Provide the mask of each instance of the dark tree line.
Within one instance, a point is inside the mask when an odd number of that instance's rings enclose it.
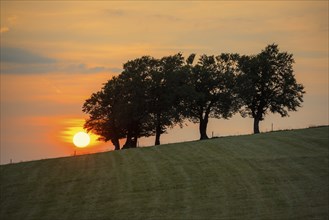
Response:
[[[123,70],[121,74],[109,80],[100,91],[92,94],[90,98],[86,100],[82,111],[90,115],[83,126],[88,130],[100,136],[100,140],[113,142],[116,151],[121,148],[119,140],[125,138],[126,140],[122,148],[136,147],[138,138],[151,136],[155,135],[155,145],[160,145],[160,136],[170,128],[176,125],[182,126],[185,119],[199,124],[200,139],[207,139],[207,126],[209,118],[221,118],[228,119],[238,112],[244,117],[248,116],[254,118],[254,133],[259,133],[259,124],[268,112],[278,113],[283,117],[288,116],[288,111],[296,111],[303,101],[304,90],[303,85],[297,83],[293,73],[293,55],[286,52],[279,52],[278,45],[269,45],[260,53],[256,55],[222,54],[218,56],[203,55],[195,62],[195,54],[191,54],[186,60],[180,53],[158,59],[149,56],[145,56],[129,61],[123,65]]]

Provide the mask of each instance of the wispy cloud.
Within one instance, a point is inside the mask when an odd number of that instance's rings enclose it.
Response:
[[[112,68],[108,68],[104,66],[93,66],[89,67],[88,65],[84,64],[61,64],[57,63],[43,64],[13,64],[5,63],[1,65],[1,74],[14,74],[18,75],[35,74],[55,74],[59,73],[63,74],[87,74],[106,73],[119,74],[123,69],[114,67]]]
[[[9,28],[5,26],[0,28],[0,32],[1,34],[9,31]]]
[[[11,25],[15,25],[17,23],[18,17],[19,16],[13,15],[11,17],[10,15],[7,19],[8,23]]]
[[[56,62],[56,60],[52,58],[35,53],[24,49],[11,47],[2,47],[0,48],[1,54],[1,62],[15,63],[24,64],[47,64]]]
[[[13,16],[9,16],[4,23],[3,26],[0,27],[0,34],[2,34],[8,32],[17,22],[18,17],[15,15],[11,15]]]
[[[0,47],[1,55],[1,74],[44,74],[51,73],[82,74],[89,74],[105,72],[110,73],[118,73],[122,71],[122,68],[112,67],[111,68],[104,66],[92,66],[85,63],[68,63],[64,60],[59,60],[43,55],[41,55],[32,51],[20,48],[8,47]]]
[[[121,16],[125,15],[125,11],[121,9],[105,9],[104,11],[106,15],[115,16]]]
[[[1,63],[0,71],[1,69],[1,74],[15,74],[19,75],[34,74],[44,74],[56,72],[55,70],[58,69],[56,65],[54,64],[34,64],[30,63],[26,64],[15,64],[5,63]]]
[[[165,21],[172,22],[182,21],[184,19],[175,16],[164,14],[154,14],[150,16],[153,19],[161,20]]]
[[[108,68],[104,66],[89,66],[84,63],[79,63],[81,64],[74,64],[61,68],[61,72],[74,73],[84,73],[88,74],[104,72],[114,73],[118,73],[122,71],[122,69],[120,68]]]

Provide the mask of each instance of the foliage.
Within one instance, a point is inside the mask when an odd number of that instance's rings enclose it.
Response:
[[[278,113],[283,117],[288,116],[288,111],[296,111],[303,101],[303,94],[305,93],[303,85],[297,83],[293,73],[293,64],[294,62],[293,55],[286,52],[279,52],[278,45],[273,44],[267,46],[260,54],[252,56],[242,56],[239,60],[240,74],[238,78],[239,83],[240,97],[243,102],[243,107],[240,114],[244,117],[249,116],[254,118],[254,133],[259,133],[259,121],[262,121],[268,112]]]
[[[138,137],[149,136],[154,134],[153,129],[152,119],[149,113],[148,103],[150,96],[147,90],[148,90],[150,83],[150,74],[156,70],[157,62],[153,57],[146,56],[129,61],[123,65],[124,70],[118,77],[122,85],[120,92],[120,101],[118,104],[118,114],[122,125],[126,130],[126,141],[124,148],[136,147]]]
[[[186,119],[199,124],[200,139],[207,139],[207,127],[209,118],[221,118],[228,119],[240,109],[240,113],[244,117],[248,116],[254,118],[254,133],[259,133],[259,121],[263,120],[267,112],[278,113],[283,117],[288,116],[288,111],[296,111],[303,101],[304,87],[296,82],[293,72],[293,55],[286,52],[279,52],[278,45],[269,45],[260,53],[256,55],[222,54],[215,56],[202,55],[194,66],[195,54],[191,54],[185,61],[181,53],[156,59],[149,56],[145,56],[126,62],[123,66],[123,72],[118,76],[108,81],[100,91],[92,94],[83,105],[83,111],[90,115],[85,124],[86,129],[100,135],[100,140],[110,141],[115,145],[115,149],[120,149],[119,140],[126,137],[126,141],[123,148],[136,147],[138,138],[155,135],[155,145],[160,145],[160,136],[169,128],[178,125],[182,126],[183,120]]]
[[[194,66],[189,65],[190,69],[189,76],[190,94],[187,98],[187,107],[188,111],[187,115],[190,120],[195,123],[199,123],[200,139],[207,139],[208,137],[206,131],[209,117],[212,118],[224,118],[226,119],[232,116],[238,109],[239,103],[236,98],[237,96],[235,86],[236,86],[235,77],[236,64],[232,58],[236,56],[232,54],[222,54],[216,57],[212,56],[202,55],[196,65]]]
[[[120,88],[118,78],[114,77],[105,84],[101,91],[92,94],[90,98],[86,100],[83,106],[83,112],[87,113],[91,116],[86,120],[84,127],[88,132],[90,131],[98,135],[99,135],[99,139],[106,142],[110,140],[115,147],[115,151],[120,149],[119,139],[124,137],[124,131],[125,129],[121,126],[120,128],[120,121],[118,113],[119,107],[118,105],[121,97],[120,91],[122,86]]]
[[[147,105],[154,124],[153,126],[156,136],[155,145],[160,145],[160,135],[166,132],[167,127],[172,127],[177,124],[181,124],[183,119],[180,107],[181,97],[182,97],[180,92],[186,78],[185,76],[186,74],[183,70],[184,58],[181,53],[176,55],[165,57],[157,61],[157,66],[156,71],[152,71],[150,75],[150,83],[148,84],[147,91],[149,95]]]
[[[95,93],[87,100],[83,106],[83,111],[89,114],[90,118],[86,120],[85,127],[88,130],[100,135],[100,140],[106,141],[111,140],[116,149],[120,149],[119,143],[118,139],[126,137],[126,142],[122,148],[136,147],[138,138],[144,136],[145,137],[156,134],[156,145],[160,144],[160,135],[165,132],[167,127],[172,127],[178,123],[181,124],[183,118],[179,112],[180,110],[181,95],[179,94],[186,78],[183,69],[184,58],[180,53],[173,56],[164,57],[159,60],[152,57],[146,56],[129,61],[123,65],[124,70],[119,76],[109,80],[99,92]]]

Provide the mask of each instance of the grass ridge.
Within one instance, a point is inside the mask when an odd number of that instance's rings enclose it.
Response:
[[[53,159],[40,160],[0,166],[1,172],[1,194],[0,219],[146,219],[328,219],[328,171],[328,126],[313,128],[265,133],[254,135],[233,136],[206,140],[164,145],[160,146]]]

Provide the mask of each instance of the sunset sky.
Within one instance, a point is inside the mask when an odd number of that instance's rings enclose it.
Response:
[[[84,149],[75,148],[72,142],[72,135],[80,130],[87,116],[81,111],[84,101],[94,92],[98,91],[107,80],[121,72],[123,62],[145,55],[149,55],[158,58],[180,52],[186,57],[191,53],[217,55],[224,52],[246,54],[257,54],[268,45],[274,43],[278,44],[281,51],[287,51],[294,54],[295,63],[294,68],[297,81],[305,86],[306,92],[303,105],[297,112],[292,112],[288,118],[282,118],[277,115],[268,115],[260,125],[261,132],[270,131],[272,122],[275,129],[289,129],[328,124],[328,1],[199,1],[161,1],[157,2],[139,1],[74,1],[70,2],[62,1],[1,1],[1,164],[9,163],[10,159],[15,162],[72,155],[76,150],[78,154],[113,150],[112,144],[92,141],[92,145]],[[252,133],[252,121],[237,114],[229,120],[211,119],[208,129],[208,135],[222,136]],[[171,129],[167,134],[162,136],[161,143],[169,143],[199,139],[198,125],[187,123],[188,127]],[[154,137],[139,140],[139,146],[153,145]]]

